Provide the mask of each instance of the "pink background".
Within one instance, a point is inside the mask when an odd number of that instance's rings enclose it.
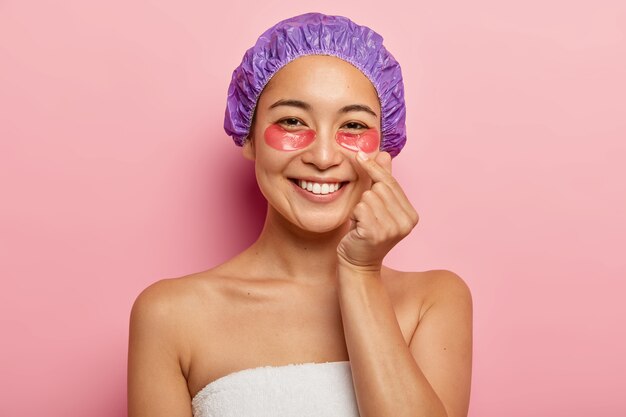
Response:
[[[623,378],[626,374],[626,314],[624,303],[626,260],[626,4],[622,1],[389,1],[379,2],[319,0],[314,7],[287,1],[227,1],[223,7],[203,1],[5,1],[0,2],[0,251],[1,271],[0,416],[125,416],[128,316],[138,292],[154,281],[208,269],[250,244],[260,229],[265,207],[254,182],[252,167],[222,130],[226,91],[232,71],[261,32],[283,18],[312,10],[345,15],[382,33],[388,48],[403,65],[408,112],[408,145],[395,161],[394,172],[421,215],[420,225],[388,256],[388,264],[405,270],[450,269],[462,276],[472,289],[475,307],[474,369],[470,417],[567,416],[626,416]]]

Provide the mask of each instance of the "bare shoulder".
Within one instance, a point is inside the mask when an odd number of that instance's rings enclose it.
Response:
[[[169,341],[173,343],[184,341],[184,332],[188,325],[199,318],[199,313],[205,310],[209,304],[207,294],[211,287],[211,271],[206,271],[198,273],[174,278],[167,278],[161,279],[149,285],[136,297],[131,310],[131,328],[134,325],[149,328],[158,328],[160,333]],[[175,346],[180,353],[181,347]]]
[[[148,340],[169,352],[169,356],[180,366],[180,372],[187,378],[190,372],[194,341],[193,336],[199,326],[206,322],[206,318],[212,314],[215,297],[211,296],[214,280],[211,270],[175,278],[164,278],[149,285],[137,296],[133,304],[130,315],[130,334],[132,340]]]
[[[216,287],[215,283],[223,282],[220,275],[210,270],[174,278],[164,278],[157,281],[148,286],[137,296],[132,308],[131,317],[144,316],[145,319],[157,320],[162,324],[170,323],[178,328],[183,322],[194,318],[199,313],[210,306],[210,298],[206,295]]]
[[[143,315],[148,314],[165,320],[176,317],[182,308],[191,304],[198,299],[198,288],[200,284],[197,278],[192,275],[176,278],[165,278],[155,282],[144,289],[137,297],[133,305],[131,315]]]
[[[385,267],[383,271],[383,281],[393,299],[401,300],[419,308],[419,320],[436,303],[450,303],[464,309],[472,305],[472,299],[471,290],[463,278],[453,271],[443,269],[414,272],[400,271]]]
[[[471,290],[463,278],[453,271],[447,270],[434,270],[427,271],[424,279],[429,289],[428,305],[447,300],[469,303],[471,304],[472,300]]]
[[[176,333],[177,305],[181,304],[180,300],[181,296],[181,292],[180,285],[169,279],[163,279],[150,285],[141,292],[136,298],[132,306],[130,317],[130,328],[131,336],[136,338],[151,334],[160,334],[160,342],[174,345],[174,341],[178,340]],[[176,351],[178,357],[178,351],[174,348]]]
[[[391,290],[404,292],[419,293],[425,298],[425,301],[434,302],[438,297],[455,296],[467,297],[471,299],[471,291],[464,279],[453,271],[443,269],[413,272],[400,271],[385,267],[384,269],[383,278]]]
[[[139,293],[134,302],[130,314],[128,360],[128,417],[192,416],[191,393],[188,382],[192,366],[193,350],[199,339],[194,337],[198,329],[207,327],[205,318],[213,316],[216,297],[212,296],[221,281],[211,270],[176,278],[167,278],[154,282]],[[214,323],[209,323],[208,327],[215,329]],[[205,333],[199,335],[201,341]]]

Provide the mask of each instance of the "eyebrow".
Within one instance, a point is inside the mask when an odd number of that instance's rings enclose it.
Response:
[[[311,110],[311,106],[307,103],[300,100],[290,99],[281,99],[276,102],[268,108],[271,109],[281,106],[287,106],[296,107],[305,110]],[[378,116],[369,106],[361,104],[353,104],[342,107],[338,112],[341,113],[346,113],[356,111],[363,111],[368,113],[378,118]]]

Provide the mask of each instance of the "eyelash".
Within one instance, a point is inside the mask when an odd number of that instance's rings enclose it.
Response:
[[[296,121],[302,123],[304,126],[304,123],[298,119],[297,118],[289,117],[291,118],[287,118],[279,120],[277,123],[281,124],[285,124],[285,122],[290,121]],[[286,124],[291,127],[296,127],[296,125],[292,124]]]
[[[357,130],[362,129],[366,129],[369,127],[359,122],[349,122],[345,124],[347,125],[352,124],[360,125],[362,127],[352,128]]]
[[[362,123],[352,121],[354,122],[348,122],[344,125],[359,125],[360,127],[347,128],[350,130],[353,130],[368,129],[368,126],[367,126]],[[291,117],[289,118],[281,119],[276,123],[283,124],[288,121],[294,121],[299,122],[305,125],[302,121],[296,118]],[[298,125],[290,124],[286,124],[291,127],[295,127]]]

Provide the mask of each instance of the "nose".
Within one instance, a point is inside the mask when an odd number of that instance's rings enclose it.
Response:
[[[322,131],[318,130],[314,141],[301,156],[303,162],[309,164],[315,165],[320,170],[325,170],[342,163],[344,156],[339,145],[335,142],[334,132],[327,130]]]

